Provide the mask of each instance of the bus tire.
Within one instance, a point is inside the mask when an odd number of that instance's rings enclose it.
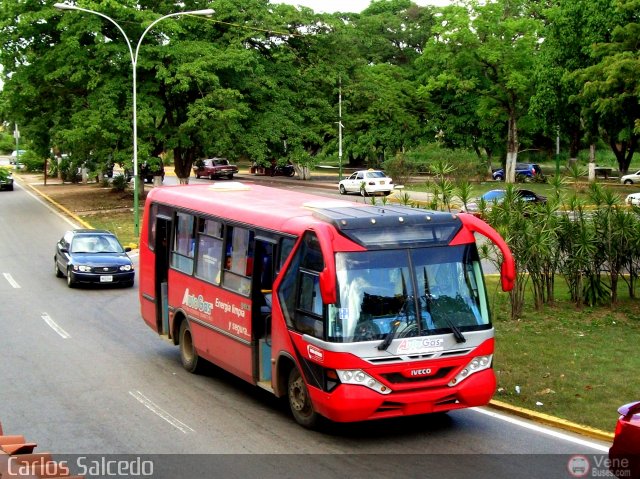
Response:
[[[319,415],[314,411],[307,387],[298,369],[294,366],[289,373],[287,388],[287,393],[290,409],[294,418],[298,424],[306,428],[312,429],[318,425]]]
[[[191,373],[196,373],[199,369],[200,358],[195,350],[193,343],[192,336],[188,322],[185,318],[180,325],[179,336],[179,345],[181,362],[185,370]]]

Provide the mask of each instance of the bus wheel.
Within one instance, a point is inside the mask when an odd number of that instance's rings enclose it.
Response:
[[[180,325],[179,338],[180,355],[182,364],[185,370],[191,373],[196,373],[199,365],[199,357],[194,347],[191,333],[188,322],[185,318]]]
[[[296,422],[306,428],[312,428],[316,426],[320,416],[314,411],[306,385],[298,369],[294,367],[289,374],[288,383],[288,397],[290,408]]]

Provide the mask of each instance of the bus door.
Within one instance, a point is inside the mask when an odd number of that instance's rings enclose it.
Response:
[[[172,228],[171,226],[172,222],[171,218],[157,215],[156,219],[155,232],[156,230],[154,247],[155,255],[155,271],[154,290],[156,313],[156,320],[157,330],[159,334],[168,334],[168,271],[170,255],[170,236]]]
[[[252,339],[255,353],[254,360],[254,371],[257,371],[256,378],[258,382],[271,380],[271,303],[272,287],[275,275],[275,259],[276,243],[264,238],[256,237],[254,251],[254,266],[251,296],[252,310]]]

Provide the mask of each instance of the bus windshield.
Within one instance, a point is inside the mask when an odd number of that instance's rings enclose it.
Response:
[[[336,265],[338,296],[338,303],[329,307],[328,326],[328,340],[335,342],[356,342],[388,339],[390,332],[394,338],[422,336],[455,332],[458,337],[462,332],[491,328],[481,266],[475,244],[464,245],[396,250],[384,250],[336,254]]]

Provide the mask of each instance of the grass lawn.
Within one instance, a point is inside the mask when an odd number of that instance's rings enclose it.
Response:
[[[574,422],[612,432],[618,416],[617,409],[622,404],[640,399],[640,393],[637,372],[640,367],[640,357],[637,346],[640,335],[640,301],[628,298],[626,291],[620,290],[622,298],[615,308],[602,307],[577,309],[568,299],[563,279],[558,278],[556,284],[557,303],[539,312],[534,311],[532,303],[526,306],[524,317],[518,320],[509,320],[508,294],[500,293],[491,298],[496,332],[496,349],[494,365],[498,380],[498,391],[495,398],[510,404],[563,418]]]

